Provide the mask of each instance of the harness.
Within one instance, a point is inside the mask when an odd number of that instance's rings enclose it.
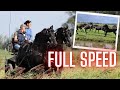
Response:
[[[29,56],[30,50],[31,50],[30,47],[32,45],[29,45],[26,50],[25,53],[25,55],[20,62],[18,66],[20,66],[24,59]],[[29,63],[28,58],[26,59],[28,63],[28,66],[31,67]],[[24,48],[26,44],[22,47]]]
[[[33,52],[31,49],[33,48],[31,48],[33,45],[32,43],[30,44],[29,45],[28,44],[25,44],[25,45],[24,44],[22,48],[24,48],[25,46],[28,45],[26,50],[25,51],[24,57],[22,58],[22,60],[19,62],[18,66],[20,66],[23,61],[26,60],[28,64],[28,67],[31,68],[31,66],[29,61],[29,57],[31,55],[31,52]],[[41,56],[41,54],[38,51],[35,51],[34,53],[37,55],[40,55]],[[31,44],[32,44],[32,45]],[[26,59],[25,59],[26,58]]]

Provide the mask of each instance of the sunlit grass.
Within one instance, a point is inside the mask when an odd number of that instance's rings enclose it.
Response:
[[[104,31],[102,31],[100,30],[98,34],[97,30],[95,33],[94,29],[91,31],[87,30],[88,33],[86,34],[83,29],[83,31],[79,30],[78,31],[77,30],[78,34],[76,32],[76,40],[89,41],[97,42],[110,43],[115,43],[116,35],[115,37],[114,33],[107,33],[107,35],[108,36],[104,37]]]
[[[4,69],[5,65],[5,59],[7,59],[11,57],[11,53],[8,52],[4,50],[0,50],[0,79],[3,79],[5,76],[5,67]]]

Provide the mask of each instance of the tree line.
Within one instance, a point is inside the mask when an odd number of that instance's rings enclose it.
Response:
[[[75,17],[76,11],[67,11],[66,13],[70,16],[67,21],[63,24],[63,26],[67,25],[71,27],[72,28],[74,28],[75,22]],[[116,15],[120,15],[120,11],[84,11],[87,12],[91,12],[98,13],[109,14]]]
[[[0,49],[8,49],[8,44],[10,43],[10,39],[6,36],[1,34],[0,37]]]

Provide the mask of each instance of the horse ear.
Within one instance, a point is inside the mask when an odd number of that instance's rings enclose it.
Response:
[[[49,28],[52,29],[53,29],[53,25]]]

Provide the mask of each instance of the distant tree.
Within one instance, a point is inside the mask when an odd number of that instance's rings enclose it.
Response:
[[[7,49],[8,51],[9,47],[10,43],[11,44],[12,39],[14,35],[14,33],[11,33],[13,34],[9,37],[5,36],[7,35],[2,35],[1,33],[0,38],[0,49]],[[17,27],[15,30],[15,32],[19,30]]]
[[[76,11],[67,11],[66,13],[70,16],[67,21],[66,23],[65,21],[66,24],[71,25],[72,29],[74,27],[75,21],[75,17]],[[85,11],[87,12],[91,12],[100,13],[107,14],[120,15],[120,11]],[[63,25],[64,25],[64,24],[63,23]]]

